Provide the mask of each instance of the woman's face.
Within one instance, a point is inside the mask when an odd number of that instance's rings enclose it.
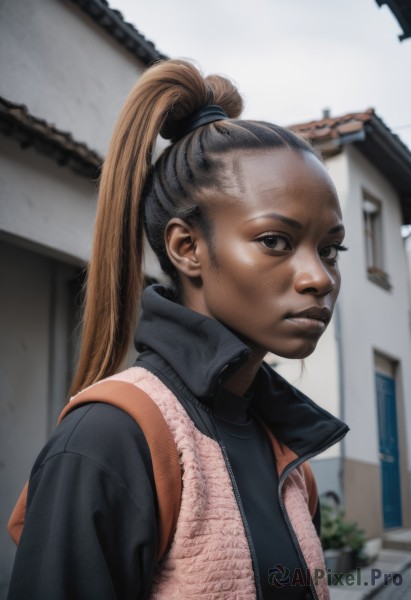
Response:
[[[315,156],[307,152],[300,153],[287,149],[275,149],[255,153],[243,152],[235,157],[233,191],[227,196],[206,202],[213,227],[212,249],[216,260],[214,265],[207,243],[201,239],[198,248],[201,259],[201,276],[200,299],[193,308],[221,322],[234,331],[257,353],[264,354],[268,351],[287,358],[303,358],[311,354],[330,320],[340,287],[340,275],[338,265],[338,250],[344,236],[340,206],[334,186],[325,168]]]

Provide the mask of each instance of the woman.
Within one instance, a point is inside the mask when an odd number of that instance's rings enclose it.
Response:
[[[119,118],[102,173],[93,251],[89,269],[81,351],[73,393],[118,372],[130,342],[142,284],[143,230],[172,286],[150,286],[142,293],[142,310],[134,342],[140,354],[135,367],[114,376],[117,380],[131,382],[147,393],[161,410],[178,448],[182,477],[181,505],[172,544],[158,563],[158,499],[149,446],[139,425],[123,411],[107,404],[91,403],[73,410],[61,423],[34,465],[30,480],[26,521],[18,549],[9,598],[49,599],[232,598],[327,599],[328,595],[318,534],[320,517],[317,490],[307,461],[344,437],[348,427],[300,393],[262,362],[267,352],[299,360],[311,354],[330,320],[340,287],[338,260],[344,233],[337,195],[327,172],[312,147],[289,131],[268,123],[240,120],[242,100],[233,84],[219,76],[203,78],[196,68],[186,61],[165,61],[144,72],[128,99]],[[172,142],[152,167],[152,155],[158,133]]]

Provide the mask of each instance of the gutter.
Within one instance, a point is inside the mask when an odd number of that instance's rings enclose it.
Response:
[[[337,301],[334,311],[335,336],[337,347],[338,377],[339,399],[339,418],[345,422],[345,377],[343,349],[343,343],[341,327],[341,309]],[[345,437],[341,441],[341,448],[339,464],[340,496],[342,505],[345,506],[345,500],[344,477],[346,450],[345,452]]]

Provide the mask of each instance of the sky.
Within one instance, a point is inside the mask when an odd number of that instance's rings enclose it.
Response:
[[[126,21],[131,23],[162,52],[171,58],[182,57],[195,60],[205,74],[220,73],[235,81],[245,99],[245,118],[267,120],[284,126],[322,118],[324,108],[330,109],[332,116],[374,108],[381,119],[411,148],[411,39],[399,42],[398,35],[403,31],[387,6],[379,8],[375,0],[209,0],[202,2],[191,0],[109,0],[110,7],[121,11]]]

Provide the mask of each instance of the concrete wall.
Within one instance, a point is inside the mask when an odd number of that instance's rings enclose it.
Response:
[[[276,371],[294,385],[310,397],[317,403],[336,416],[340,416],[340,403],[338,383],[338,363],[337,348],[335,339],[336,333],[335,321],[333,320],[320,340],[314,353],[303,361],[291,359],[285,359],[281,357],[270,355],[270,362],[274,362]],[[338,446],[334,446],[322,454],[322,458],[331,458],[339,455]]]
[[[360,527],[364,529],[368,538],[380,537],[383,530],[382,499],[382,495],[380,481],[380,470],[379,465],[359,460],[346,459],[344,462],[344,486],[346,490],[345,499],[345,512],[347,520],[353,520],[359,523]]]
[[[350,441],[347,445],[347,456],[376,463],[378,455],[378,441],[375,433],[370,437],[364,436],[364,425],[370,431],[377,432],[377,419],[375,401],[374,366],[374,349],[379,351],[406,366],[410,364],[410,333],[408,325],[408,299],[406,259],[400,232],[401,220],[400,206],[396,193],[383,176],[354,148],[348,148],[347,152],[350,168],[350,192],[342,200],[345,222],[348,232],[347,241],[350,251],[341,263],[342,276],[345,281],[340,298],[342,331],[344,343],[345,383],[347,402],[347,417],[356,427],[350,435]],[[364,189],[381,201],[383,213],[383,230],[385,263],[392,285],[392,291],[387,291],[368,279],[366,272],[366,265],[362,218],[362,194]],[[408,407],[406,414],[407,431],[411,431],[411,405],[408,391],[405,402]],[[411,373],[408,368],[403,375],[403,386],[406,391],[411,389]],[[410,462],[411,454],[407,454]]]
[[[340,257],[342,286],[333,320],[313,355],[305,360],[305,368],[302,374],[299,361],[290,361],[275,357],[278,372],[332,413],[346,421],[351,429],[343,442],[312,461],[320,493],[333,488],[336,492],[342,481],[344,490],[340,490],[348,518],[358,520],[370,536],[382,533],[382,515],[377,412],[375,381],[375,357],[378,353],[396,364],[397,399],[404,526],[411,526],[409,475],[411,460],[411,368],[408,274],[406,256],[401,235],[401,212],[397,194],[388,182],[358,150],[350,146],[340,154],[327,160],[327,168],[336,185],[342,208],[347,234],[345,242],[350,251]],[[390,277],[392,289],[388,291],[368,279],[363,228],[362,199],[364,190],[382,202],[385,267]]]
[[[340,390],[338,343],[338,319],[335,312],[333,319],[320,340],[314,353],[303,361],[287,359],[281,357],[270,355],[270,362],[274,362],[276,371],[318,404],[336,416],[343,419]],[[342,482],[341,466],[342,444],[341,441],[310,461],[316,477],[318,489],[320,494],[333,490],[343,502],[344,492]]]
[[[2,75],[0,79],[0,95],[13,102],[26,104],[32,115],[45,119],[63,131],[69,131],[77,141],[85,142],[94,150],[104,155],[119,110],[125,98],[141,72],[143,65],[110,36],[76,5],[68,0],[42,0],[33,2],[28,0],[0,0],[0,50]]]
[[[75,287],[69,285],[89,256],[96,201],[95,184],[54,163],[50,158],[40,155],[34,149],[22,150],[16,141],[0,135],[0,275],[2,283],[0,301],[0,487],[2,494],[0,509],[0,599],[5,598],[15,549],[6,532],[7,520],[38,452],[46,440],[66,399],[69,375],[74,352],[72,340],[75,313]]]
[[[14,556],[15,548],[7,533],[6,524],[12,509],[29,474],[35,458],[54,426],[57,415],[66,399],[69,367],[73,349],[70,340],[73,331],[66,305],[73,304],[73,289],[69,284],[77,273],[76,269],[42,255],[0,240],[0,276],[2,283],[0,298],[1,329],[0,346],[0,481],[1,496],[0,517],[0,598],[4,598]],[[59,303],[55,303],[56,295],[60,295]]]
[[[396,192],[388,182],[359,151],[349,146],[339,160],[345,162],[348,181],[345,192],[340,194],[350,251],[341,263],[344,285],[340,296],[341,324],[343,347],[345,404],[345,418],[351,429],[345,445],[348,472],[362,471],[360,480],[374,481],[373,485],[361,486],[361,493],[355,484],[355,478],[346,475],[347,489],[347,516],[360,518],[365,506],[372,507],[380,496],[380,480],[374,474],[379,471],[379,449],[375,377],[375,352],[379,353],[400,366],[397,371],[398,407],[402,473],[402,484],[408,489],[408,471],[411,458],[409,440],[411,429],[411,371],[410,334],[408,318],[409,306],[406,259],[401,236],[401,216],[400,205]],[[382,203],[382,211],[384,264],[392,285],[392,290],[387,290],[368,279],[367,272],[362,213],[362,198],[365,190]],[[410,525],[409,490],[405,489],[403,496],[405,527]],[[368,464],[369,475],[364,475]],[[380,527],[381,518],[375,527]],[[330,165],[330,171],[333,177],[333,170]]]
[[[60,257],[68,262],[84,263],[89,257],[96,204],[96,187],[94,182],[78,175],[66,168],[60,167],[50,158],[40,155],[34,149],[22,150],[16,141],[0,135],[0,235],[12,235],[36,246],[44,253]]]
[[[96,203],[96,183],[59,166],[50,158],[30,149],[22,150],[16,141],[0,134],[0,271],[2,286],[0,297],[0,486],[2,493],[0,508],[0,600],[5,599],[15,548],[6,534],[5,524],[38,452],[48,437],[66,397],[75,348],[73,333],[79,299],[75,300],[78,289],[77,275],[89,257]],[[70,132],[75,141],[84,143],[104,157],[117,115],[127,95],[142,71],[143,65],[93,22],[91,18],[68,0],[0,0],[0,48],[1,64],[0,95],[13,102],[26,105],[31,115],[45,120],[64,132]],[[151,275],[159,274],[155,264],[149,256],[147,269]]]

